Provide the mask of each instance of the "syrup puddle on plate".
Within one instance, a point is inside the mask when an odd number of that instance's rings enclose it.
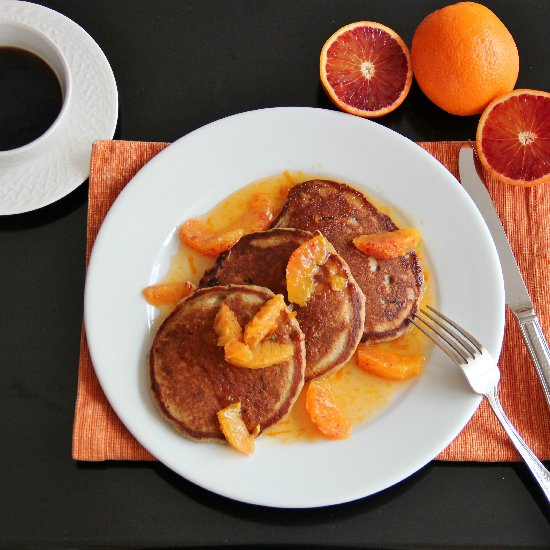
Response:
[[[329,381],[336,402],[354,427],[369,421],[386,408],[398,393],[415,381],[392,381],[370,374],[358,367],[354,356]],[[239,221],[243,215],[252,196],[257,193],[267,193],[272,200],[277,214],[283,206],[289,189],[299,183],[313,179],[335,179],[299,172],[286,171],[280,174],[264,178],[241,188],[224,199],[206,214],[196,218],[204,221],[211,230],[221,233],[238,228]],[[297,441],[316,441],[324,438],[311,421],[305,407],[306,384],[288,416],[265,431],[264,436],[282,443]],[[215,258],[204,255],[179,242],[177,253],[172,256],[167,273],[158,283],[190,281],[197,285],[206,270],[214,265]],[[393,341],[377,345],[396,352],[406,354],[424,354],[427,358],[433,346],[416,329]],[[434,290],[425,256],[421,248],[416,250],[423,269],[426,288],[420,306],[434,305]],[[361,191],[379,210],[388,215],[401,227],[408,225],[404,216],[393,208]],[[172,308],[161,307],[150,328],[154,333]]]

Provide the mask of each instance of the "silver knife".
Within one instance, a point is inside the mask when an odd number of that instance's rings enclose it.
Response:
[[[505,300],[513,313],[517,321],[540,378],[548,405],[550,408],[550,350],[523,279],[511,249],[503,227],[496,211],[491,197],[477,171],[472,145],[463,145],[459,153],[459,171],[461,183],[480,211],[489,229],[497,249],[503,274],[505,290]]]

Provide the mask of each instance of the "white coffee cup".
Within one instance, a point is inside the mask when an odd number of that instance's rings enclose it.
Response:
[[[18,148],[0,151],[0,166],[12,166],[25,163],[30,159],[46,154],[48,150],[55,149],[56,141],[63,129],[71,103],[72,90],[71,75],[67,61],[62,51],[49,37],[36,28],[18,22],[4,21],[0,20],[0,47],[10,47],[22,49],[31,52],[47,63],[58,78],[62,93],[62,107],[57,117],[51,126],[40,136],[34,140]]]

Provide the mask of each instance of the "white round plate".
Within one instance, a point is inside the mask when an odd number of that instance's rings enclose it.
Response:
[[[177,434],[158,414],[149,393],[146,358],[153,335],[151,324],[154,309],[146,305],[140,290],[162,277],[177,246],[176,228],[186,219],[205,213],[223,198],[245,184],[287,170],[314,173],[351,183],[400,210],[422,233],[438,290],[437,302],[441,310],[477,336],[494,356],[499,356],[504,324],[504,294],[499,262],[490,234],[472,201],[453,176],[441,164],[414,143],[376,123],[334,111],[306,108],[273,108],[232,116],[205,126],[178,140],[144,166],[117,198],[100,230],[90,260],[85,292],[85,324],[92,360],[101,384],[116,413],[141,444],[172,470],[206,489],[237,500],[267,506],[297,508],[337,504],[368,496],[399,482],[429,462],[453,440],[473,414],[481,399],[468,388],[462,373],[438,352],[431,354],[424,373],[413,382],[374,419],[356,428],[349,440],[284,443],[266,437],[258,439],[254,456],[246,458],[225,445],[193,443]]]
[[[92,38],[77,24],[63,15],[43,6],[16,0],[0,0],[0,22],[7,21],[19,22],[39,29],[60,48],[67,60],[73,83],[72,97],[63,131],[54,150],[15,166],[0,166],[0,215],[21,213],[37,209],[55,202],[75,189],[88,178],[92,141],[102,139],[109,139],[113,137],[118,116],[118,97],[116,83],[110,66],[103,52]]]

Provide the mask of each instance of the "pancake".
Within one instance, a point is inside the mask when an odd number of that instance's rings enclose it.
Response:
[[[300,326],[305,335],[306,349],[306,381],[334,372],[350,359],[360,341],[363,331],[365,311],[365,298],[344,260],[336,254],[331,254],[325,265],[321,266],[315,278],[315,291],[303,307],[294,306]],[[296,248],[313,237],[314,233],[292,228],[284,228],[245,235],[230,249],[219,256],[214,267],[207,271],[199,283],[201,287],[232,284],[252,284],[268,288],[277,294],[283,294],[287,300],[286,279],[286,269],[289,258]],[[345,277],[347,283],[342,290],[332,290],[330,281],[335,272]]]
[[[354,277],[366,297],[366,313],[364,327],[363,342],[375,343],[396,339],[411,328],[407,317],[416,312],[423,290],[423,274],[417,255],[414,251],[394,259],[372,259],[356,248],[352,241],[358,235],[392,231],[398,229],[392,219],[378,210],[362,193],[345,184],[324,180],[312,180],[297,185],[290,190],[285,205],[271,226],[275,228],[293,227],[309,231],[319,230],[330,242],[347,263]]]
[[[261,369],[250,369],[233,366],[224,360],[224,348],[217,345],[217,336],[214,330],[214,319],[222,303],[227,304],[236,314],[242,328],[274,294],[268,289],[256,286],[221,286],[201,289],[178,303],[159,328],[153,341],[149,355],[149,372],[152,395],[162,415],[182,434],[190,439],[202,441],[225,441],[216,413],[234,402],[241,402],[242,418],[251,434],[259,424],[260,432],[280,420],[290,411],[304,384],[305,362],[304,336],[297,322],[287,309],[281,313],[282,321],[269,338],[277,342],[291,343],[295,350],[293,357],[287,361]]]

